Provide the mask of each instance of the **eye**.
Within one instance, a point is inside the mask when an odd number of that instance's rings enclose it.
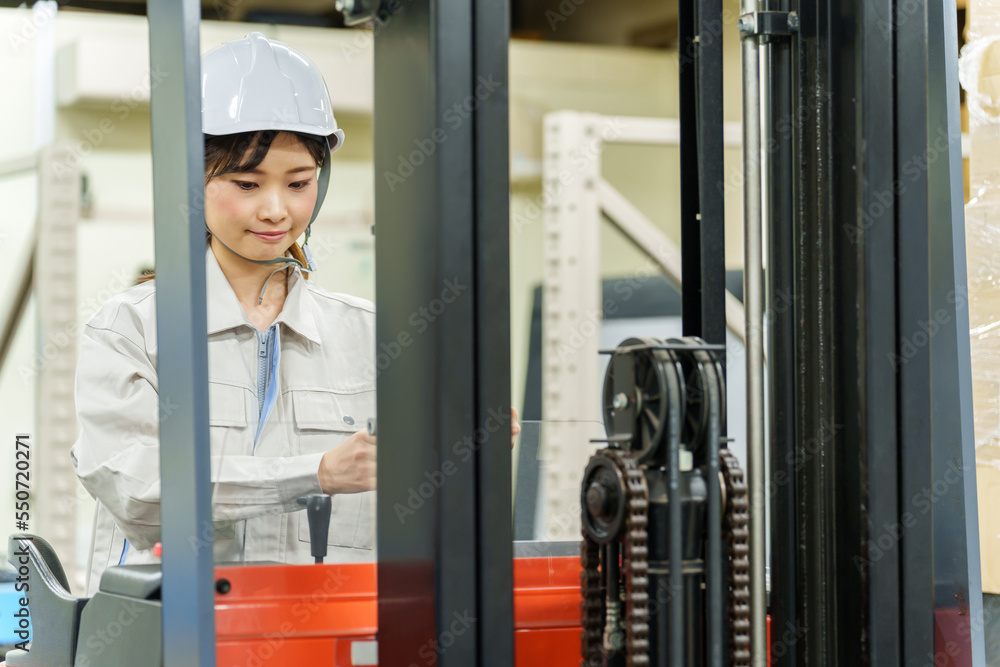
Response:
[[[301,190],[306,188],[312,181],[306,180],[308,181],[303,181],[291,183],[290,187],[296,190]]]
[[[245,191],[249,191],[256,187],[256,183],[245,181],[233,181],[236,186],[241,190]]]

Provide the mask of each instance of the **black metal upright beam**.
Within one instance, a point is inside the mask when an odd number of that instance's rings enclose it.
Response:
[[[378,542],[379,546],[379,664],[404,667],[414,663],[439,666],[510,665],[513,657],[509,420],[509,372],[506,181],[507,167],[506,60],[509,3],[474,0],[413,0],[405,4],[387,3],[375,46],[376,291],[377,301],[376,337],[379,347],[396,345],[400,354],[381,369],[378,380],[379,444]]]
[[[510,23],[509,2],[492,0],[474,0],[474,81],[496,81],[498,87],[479,104],[476,115],[475,137],[476,197],[475,258],[476,264],[476,380],[478,423],[485,424],[491,420],[491,411],[506,414],[510,404],[510,290],[508,100],[508,54]],[[479,583],[478,616],[482,620],[479,665],[505,666],[514,664],[511,620],[513,616],[513,531],[511,501],[512,481],[508,427],[489,434],[477,460],[478,490]]]
[[[696,11],[694,2],[680,2],[678,6],[679,72],[679,113],[680,136],[679,149],[680,171],[680,195],[682,311],[683,335],[688,336],[702,336],[702,278],[699,214],[700,202],[698,166],[697,99],[697,44],[694,40],[696,35]]]
[[[839,421],[847,423],[839,451],[844,476],[857,474],[858,485],[844,485],[837,518],[852,511],[859,520],[838,544],[838,563],[854,563],[860,544],[868,545],[899,521],[899,462],[897,374],[887,361],[897,349],[898,288],[896,258],[896,218],[898,203],[891,195],[896,176],[895,113],[898,103],[894,95],[895,58],[892,34],[878,28],[894,22],[894,0],[869,0],[856,6],[854,44],[855,63],[846,66],[854,88],[842,88],[844,94],[851,90],[859,102],[844,109],[851,117],[843,127],[845,134],[850,131],[856,147],[841,165],[845,170],[850,168],[855,197],[841,199],[846,204],[842,219],[856,222],[864,232],[853,238],[840,234],[843,270],[857,271],[860,277],[856,299],[840,294],[838,312],[851,311],[852,325],[840,331],[842,344],[853,344],[858,352],[856,385],[847,390]],[[852,567],[839,579],[839,599],[846,599],[850,591],[865,590],[860,611],[847,604],[841,610],[842,627],[850,630],[839,637],[842,655],[853,663],[898,664],[900,660],[900,581],[899,544],[862,567]],[[854,382],[850,374],[843,385]],[[927,299],[924,292],[913,297]],[[858,649],[857,661],[850,660]]]
[[[679,3],[680,156],[681,170],[681,234],[683,309],[683,332],[685,336],[698,336],[713,344],[725,344],[725,243],[724,200],[719,194],[719,184],[724,184],[722,56],[723,25],[721,0],[699,0]]]
[[[151,70],[168,73],[151,92],[154,224],[157,291],[158,389],[161,398],[159,428],[160,447],[163,632],[164,665],[171,667],[189,666],[210,667],[215,664],[213,557],[212,544],[199,539],[200,527],[211,525],[210,449],[209,444],[207,322],[205,279],[205,242],[203,208],[204,170],[200,83],[200,4],[195,0],[150,0],[148,7]]]
[[[886,362],[896,343],[896,253],[895,198],[892,194],[895,166],[892,40],[877,32],[878,19],[892,26],[891,2],[841,3],[832,0],[818,3],[797,2],[800,29],[796,47],[794,121],[797,190],[793,253],[794,276],[793,319],[776,312],[778,334],[792,327],[797,368],[794,422],[793,442],[772,441],[776,493],[772,497],[774,625],[781,638],[777,665],[899,664],[899,552],[894,548],[871,563],[864,559],[870,539],[897,519],[898,499],[896,373]],[[776,398],[783,404],[787,389],[774,387]]]
[[[961,147],[961,128],[958,77],[957,15],[954,0],[929,0],[926,5],[928,103],[925,158],[928,182],[930,293],[929,311],[941,328],[930,339],[931,434],[933,445],[933,505],[935,610],[958,619],[957,637],[942,637],[944,645],[935,645],[935,654],[950,654],[948,642],[955,642],[964,657],[955,661],[962,667],[980,667],[986,664],[983,630],[983,614],[972,397],[972,381]]]
[[[898,438],[896,374],[887,361],[896,348],[897,281],[896,270],[896,198],[891,194],[895,175],[893,44],[877,27],[893,24],[892,0],[875,0],[863,3],[822,3],[828,24],[826,40],[815,43],[828,61],[813,76],[830,91],[829,143],[824,147],[832,188],[826,193],[829,216],[819,220],[823,243],[829,243],[832,274],[816,273],[811,280],[831,276],[835,286],[826,310],[814,315],[808,302],[801,305],[807,320],[818,320],[812,340],[816,351],[831,349],[827,376],[807,374],[802,380],[807,386],[833,382],[832,402],[815,406],[803,403],[802,442],[796,456],[804,463],[800,480],[801,526],[805,539],[800,570],[803,587],[800,615],[819,641],[807,638],[803,653],[810,664],[899,664],[899,551],[895,542],[877,558],[868,558],[868,545],[898,520]],[[803,142],[803,153],[814,149]]]
[[[772,496],[773,571],[772,614],[778,638],[795,629],[795,642],[776,641],[776,665],[902,664],[917,666],[935,663],[945,654],[957,665],[982,665],[982,654],[975,505],[974,474],[960,472],[974,465],[959,159],[954,4],[945,2],[907,3],[885,0],[850,3],[828,0],[818,3],[796,2],[802,26],[795,54],[795,105],[796,207],[793,228],[794,318],[774,317],[774,334],[793,331],[794,354],[773,344],[772,366],[793,354],[797,362],[793,443],[772,440],[773,475],[788,474],[792,481]],[[967,620],[969,632],[947,635],[945,647],[934,643],[951,622],[935,623],[947,615]],[[781,385],[772,387],[772,399],[783,403]],[[782,273],[780,261],[773,264],[773,287]]]
[[[794,172],[788,185],[795,195],[790,236],[785,219],[777,217],[768,242],[770,257],[768,276],[771,333],[768,365],[772,414],[771,435],[771,616],[776,639],[771,649],[775,665],[842,665],[836,640],[838,629],[835,550],[838,537],[835,519],[836,485],[833,436],[843,428],[834,415],[834,388],[839,382],[852,383],[850,373],[839,374],[832,341],[836,293],[843,291],[852,297],[857,289],[856,276],[848,270],[839,275],[834,264],[838,228],[833,207],[841,188],[853,186],[834,181],[835,121],[833,67],[836,42],[833,35],[836,13],[832,2],[796,2],[792,7],[801,19],[794,45],[793,100],[790,118],[784,119],[793,139]],[[783,190],[780,182],[774,182],[774,193]],[[777,308],[779,298],[791,307]]]
[[[897,3],[894,8],[894,39],[896,154],[897,192],[899,196],[896,208],[899,305],[897,323],[903,348],[885,361],[897,372],[899,443],[899,470],[900,536],[899,540],[900,590],[900,646],[903,665],[919,665],[934,653],[934,564],[933,513],[920,511],[913,503],[923,490],[932,486],[932,421],[931,348],[922,337],[928,335],[926,328],[932,320],[930,308],[930,240],[927,171],[916,167],[926,154],[928,133],[928,89],[927,70],[913,64],[928,62],[927,4],[910,17],[912,7]],[[887,29],[882,35],[888,40],[891,35]]]
[[[794,210],[803,198],[815,196],[816,188],[800,189],[794,177],[796,129],[804,129],[795,110],[792,91],[803,90],[798,69],[792,67],[793,53],[799,54],[798,41],[802,33],[811,31],[809,26],[803,26],[799,34],[789,38],[771,38],[767,94],[770,98],[769,133],[772,141],[764,146],[770,157],[765,181],[776,186],[768,191],[764,216],[770,226],[765,230],[767,255],[765,320],[768,326],[767,378],[769,389],[769,479],[771,527],[781,525],[781,530],[770,530],[770,610],[778,638],[797,637],[799,627],[795,601],[798,590],[794,561],[800,542],[794,499],[797,488],[795,470],[796,427],[795,417],[798,375],[803,364],[824,364],[823,354],[813,354],[803,358],[794,335],[797,318],[794,248],[804,237],[794,226]],[[776,665],[797,665],[798,642],[781,639],[779,649],[772,657]],[[766,11],[791,11],[791,1],[776,0],[761,6]],[[808,100],[807,108],[817,108],[813,100]]]

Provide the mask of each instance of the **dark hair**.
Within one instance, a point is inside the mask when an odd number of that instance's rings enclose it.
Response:
[[[205,143],[205,182],[223,174],[247,172],[258,167],[265,158],[274,139],[280,131],[262,130],[228,135],[204,135]],[[303,133],[291,132],[308,151],[318,167],[323,167],[326,138]],[[305,265],[306,261],[303,251],[296,241],[289,249],[291,256]],[[148,269],[142,271],[136,279],[136,284],[144,283],[155,278],[154,270]],[[305,279],[309,277],[309,273],[304,273]]]
[[[278,131],[268,130],[217,136],[205,135],[205,176],[206,182],[212,178],[226,174],[246,172],[259,166],[266,156]],[[318,166],[323,167],[324,147],[324,138],[301,133],[293,133],[308,151]]]

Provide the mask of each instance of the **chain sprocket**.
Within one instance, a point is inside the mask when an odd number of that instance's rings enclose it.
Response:
[[[648,561],[648,491],[644,472],[629,454],[617,449],[607,448],[597,452],[591,460],[597,457],[609,458],[621,473],[625,483],[625,522],[622,541],[624,543],[622,569],[624,575],[625,629],[625,650],[627,667],[645,667],[649,665]],[[584,529],[581,551],[583,568],[581,573],[582,603],[582,667],[595,667],[601,665],[601,648],[603,637],[606,592],[600,570],[600,547]]]
[[[645,667],[649,664],[648,551],[648,491],[644,473],[627,453],[609,447],[594,454],[611,459],[621,472],[626,483],[626,510],[624,532],[623,571],[625,575],[625,599],[626,663],[628,667]],[[724,527],[728,547],[728,608],[730,628],[730,667],[750,667],[749,574],[749,533],[748,524],[749,504],[744,475],[735,456],[726,448],[719,451],[725,492]],[[582,632],[581,639],[582,667],[600,667],[606,592],[600,568],[600,545],[585,533],[581,546]]]

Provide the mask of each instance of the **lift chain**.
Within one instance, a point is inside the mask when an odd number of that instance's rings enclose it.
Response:
[[[720,462],[724,480],[726,503],[724,518],[725,537],[729,545],[729,619],[731,632],[730,643],[730,667],[749,667],[751,663],[750,641],[750,593],[749,589],[750,575],[749,561],[748,494],[743,472],[736,457],[724,447],[720,452]]]
[[[649,640],[647,512],[648,508],[648,491],[644,472],[629,454],[618,449],[606,448],[593,455],[610,459],[619,471],[625,483],[626,499],[625,521],[622,538],[624,545],[622,564],[624,576],[625,628],[626,667],[645,667],[649,665]],[[583,569],[581,574],[582,602],[582,667],[596,667],[602,664],[601,651],[605,614],[603,577],[600,569],[600,546],[584,531],[581,549]]]
[[[648,555],[647,530],[648,490],[643,472],[628,454],[617,449],[607,448],[594,455],[610,458],[618,468],[626,482],[627,506],[624,534],[624,556],[622,565],[625,576],[625,618],[627,667],[644,667],[649,665]],[[738,461],[728,449],[720,449],[720,462],[724,481],[726,502],[724,519],[725,537],[729,545],[728,577],[729,581],[730,667],[750,667],[748,495],[743,473]],[[582,603],[582,667],[600,667],[605,607],[605,590],[600,568],[600,546],[585,533],[581,551],[583,569],[581,573]]]
[[[622,569],[625,576],[626,626],[626,667],[646,667],[650,664],[649,647],[648,544],[648,490],[644,470],[637,465],[632,457],[618,450],[612,450],[623,472],[627,490],[626,521]]]
[[[581,547],[582,570],[581,575],[581,590],[582,594],[581,611],[582,620],[581,647],[583,659],[580,667],[601,667],[600,649],[602,640],[605,609],[605,593],[599,569],[600,557],[600,546],[585,534]]]

